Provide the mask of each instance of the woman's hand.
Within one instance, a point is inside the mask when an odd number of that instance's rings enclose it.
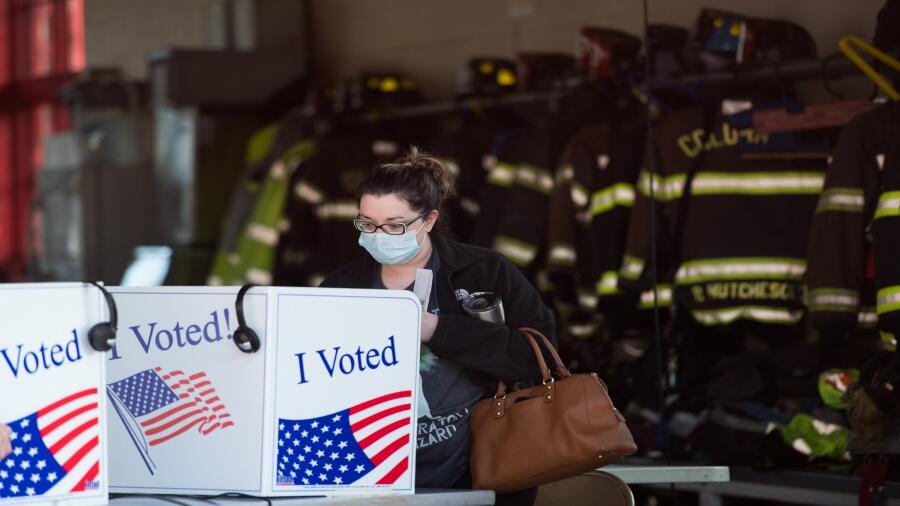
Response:
[[[429,342],[433,336],[436,329],[439,317],[428,312],[423,312],[421,331],[421,342]]]
[[[0,424],[0,461],[12,452],[11,441],[11,430],[7,425]]]

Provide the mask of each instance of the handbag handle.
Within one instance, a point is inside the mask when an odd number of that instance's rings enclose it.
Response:
[[[541,350],[540,346],[533,336],[533,334],[538,336],[549,351],[554,360],[557,373],[562,377],[566,377],[572,375],[564,365],[557,352],[547,337],[539,331],[530,327],[522,327],[518,329],[528,340],[531,347],[540,370],[543,384],[548,384],[554,381]],[[505,398],[507,393],[507,386],[502,380],[498,380],[498,388],[494,398]]]
[[[530,327],[521,327],[519,330],[527,334],[537,335],[546,348],[550,353],[555,363],[556,371],[560,377],[566,377],[571,375],[570,371],[567,369],[557,351],[548,338],[542,332]],[[543,354],[541,354],[540,360],[543,360]]]

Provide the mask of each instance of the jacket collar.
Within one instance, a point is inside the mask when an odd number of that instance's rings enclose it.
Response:
[[[486,253],[479,248],[467,247],[458,242],[443,237],[439,235],[432,235],[433,246],[437,249],[441,263],[447,267],[449,272],[456,272],[482,260],[486,257]]]

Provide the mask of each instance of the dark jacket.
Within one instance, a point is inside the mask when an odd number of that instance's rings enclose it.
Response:
[[[531,326],[541,331],[556,345],[555,328],[552,314],[542,302],[536,290],[518,269],[497,252],[432,235],[432,239],[440,260],[436,275],[436,291],[441,312],[434,336],[427,344],[435,355],[453,362],[464,368],[508,383],[539,377],[539,371],[532,351],[525,337],[516,328],[523,326]],[[502,297],[508,326],[504,326],[482,321],[466,315],[457,299],[462,290],[471,293],[482,291],[496,292]],[[370,255],[366,255],[334,272],[319,286],[345,288],[370,288],[378,265]]]

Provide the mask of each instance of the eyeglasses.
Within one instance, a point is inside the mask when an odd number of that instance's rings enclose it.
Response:
[[[379,228],[385,233],[391,235],[401,235],[406,233],[409,225],[426,216],[431,212],[429,211],[418,215],[410,221],[405,223],[387,223],[380,225],[378,225],[372,222],[358,218],[353,221],[355,228],[359,231],[365,233],[375,233]]]

